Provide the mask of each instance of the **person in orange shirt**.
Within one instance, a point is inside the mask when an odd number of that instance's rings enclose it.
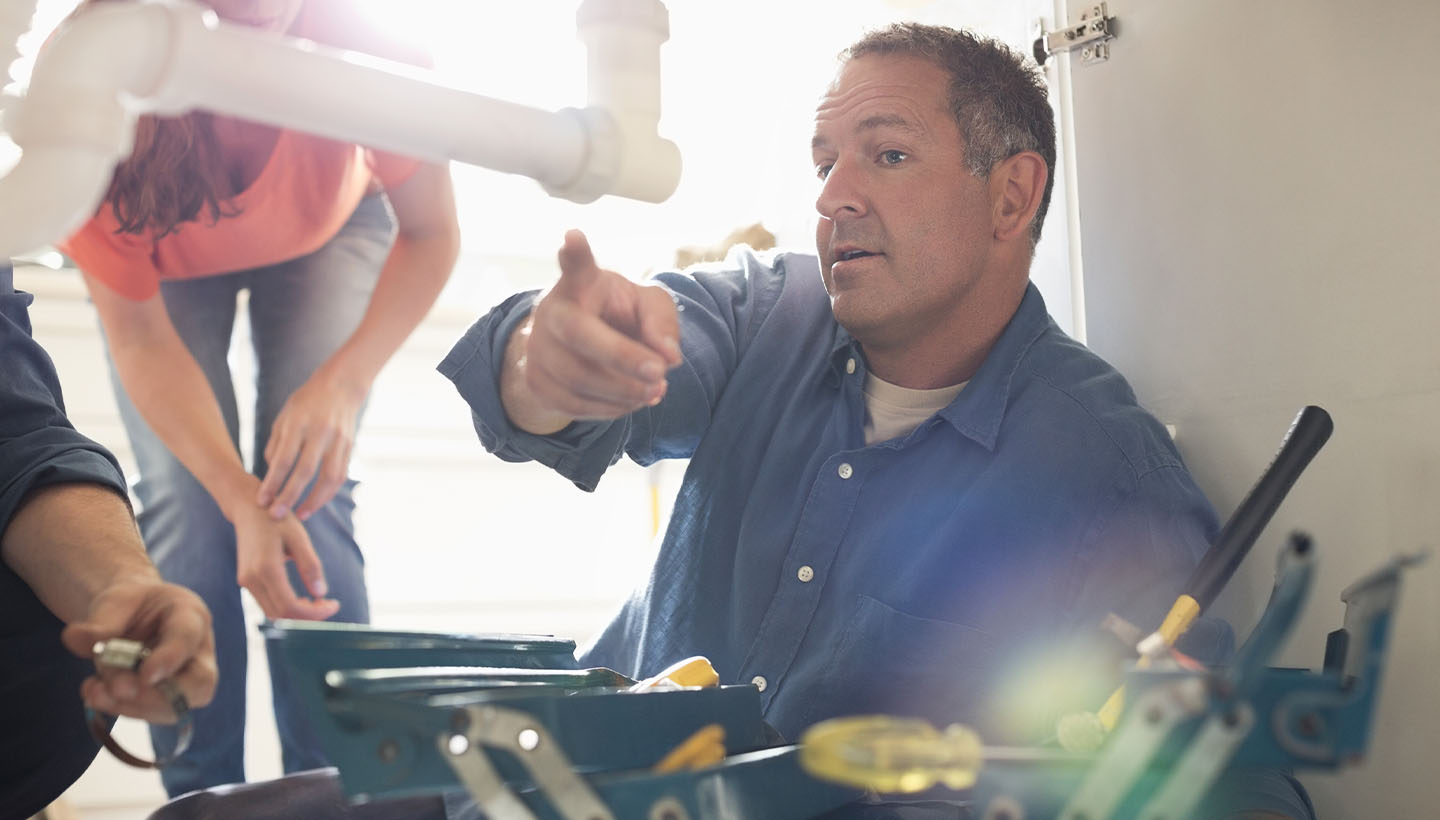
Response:
[[[197,712],[191,749],[161,772],[169,794],[244,780],[246,629],[239,590],[246,587],[269,618],[329,619],[363,623],[369,620],[362,556],[354,537],[352,487],[348,466],[357,426],[373,379],[434,303],[454,266],[460,244],[449,170],[357,146],[202,112],[177,118],[142,117],[133,155],[118,167],[105,201],[93,218],[59,247],[81,268],[104,332],[121,413],[138,463],[139,521],[146,546],[165,579],[194,589],[213,612],[220,682],[212,705]],[[366,27],[346,0],[206,0],[222,19],[393,59],[417,60]],[[239,295],[246,291],[256,367],[254,464],[247,471],[240,452],[236,394],[227,362]],[[274,704],[286,772],[327,766],[298,701],[272,662]],[[176,744],[175,730],[157,725],[151,732],[156,754],[166,756]]]

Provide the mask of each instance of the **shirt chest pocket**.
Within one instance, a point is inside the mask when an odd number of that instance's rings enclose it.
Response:
[[[896,609],[872,597],[858,594],[855,612],[846,625],[822,680],[816,683],[824,695],[818,698],[805,724],[841,715],[880,714],[920,717],[942,726],[957,722],[971,722],[989,694],[996,651],[991,634],[962,624],[918,617]]]

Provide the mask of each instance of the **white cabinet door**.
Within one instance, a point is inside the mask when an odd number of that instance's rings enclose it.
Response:
[[[1318,668],[1326,632],[1340,626],[1342,586],[1391,557],[1440,541],[1440,269],[1440,85],[1431,57],[1440,8],[1430,0],[1377,0],[1370,2],[1112,0],[1107,6],[1120,25],[1107,62],[1072,67],[1087,341],[1131,378],[1142,400],[1177,429],[1177,442],[1222,516],[1228,515],[1268,463],[1292,417],[1306,403],[1324,406],[1336,420],[1334,436],[1293,490],[1218,607],[1244,637],[1269,593],[1276,554],[1291,528],[1304,528],[1317,540],[1319,570],[1305,618],[1283,655],[1287,665]],[[1423,817],[1434,814],[1440,725],[1440,562],[1434,561],[1405,576],[1369,757],[1341,775],[1304,776],[1323,818]]]

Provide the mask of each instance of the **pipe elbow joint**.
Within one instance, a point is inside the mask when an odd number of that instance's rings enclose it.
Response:
[[[0,228],[0,257],[27,252],[61,239],[93,213],[104,194],[115,164],[132,152],[139,100],[156,88],[171,59],[177,22],[187,18],[203,25],[204,11],[194,4],[121,3],[96,6],[74,16],[53,35],[38,57],[28,91],[6,111],[5,128],[22,152],[19,162],[0,181],[0,208],[7,216]]]
[[[586,154],[579,173],[565,184],[541,184],[549,195],[585,204],[607,194],[656,203],[666,200],[678,186],[682,164],[680,151],[674,143],[659,136],[656,121],[643,117],[617,118],[610,110],[591,106],[584,109],[563,109],[560,113],[577,118],[586,136]]]
[[[33,146],[81,148],[102,152],[117,159],[128,155],[133,145],[135,99],[148,95],[158,83],[168,62],[176,23],[181,16],[194,16],[198,21],[204,12],[190,4],[172,6],[158,3],[125,3],[100,5],[75,16],[57,31],[38,57],[30,87],[6,121],[15,143],[23,149]]]
[[[664,202],[677,188],[681,171],[681,155],[676,145],[658,135],[660,111],[660,48],[669,36],[669,16],[662,0],[585,0],[577,12],[577,27],[587,49],[587,107],[579,111],[568,109],[564,112],[578,117],[587,136],[587,150],[581,172],[567,185],[546,187],[551,195],[586,203],[606,193],[649,202]]]

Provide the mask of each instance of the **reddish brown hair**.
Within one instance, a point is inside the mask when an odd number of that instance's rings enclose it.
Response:
[[[117,166],[105,200],[117,219],[120,232],[137,234],[153,231],[158,238],[173,232],[183,223],[203,218],[213,222],[240,212],[233,202],[226,201],[232,193],[213,127],[213,115],[198,110],[178,117],[140,116],[132,155]],[[327,45],[424,66],[430,62],[425,50],[400,43],[355,12],[352,0],[304,0],[305,9],[313,11],[317,24],[307,27],[305,36]],[[76,13],[90,6],[110,0],[82,0]]]
[[[212,116],[207,112],[193,112],[177,117],[141,116],[138,121],[132,154],[116,167],[102,207],[109,205],[119,225],[119,232],[139,234],[151,231],[158,237],[174,232],[182,223],[205,217],[212,222],[239,213],[235,206],[222,201],[229,193],[224,167],[212,127]],[[83,0],[76,13],[94,5],[109,0]]]
[[[106,199],[118,222],[122,233],[142,233],[152,230],[158,238],[172,232],[181,224],[204,217],[213,223],[222,217],[239,213],[235,205],[222,202],[223,195],[228,194],[225,171],[211,125],[211,115],[205,112],[194,112],[178,117],[141,116],[137,128],[132,155],[116,167]]]

